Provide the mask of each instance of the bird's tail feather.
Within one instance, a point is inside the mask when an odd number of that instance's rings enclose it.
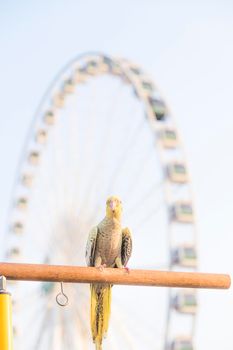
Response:
[[[91,327],[93,340],[96,345],[96,350],[102,350],[102,339],[107,333],[109,321],[111,305],[111,285],[92,284],[91,287]]]
[[[96,344],[96,350],[102,350],[102,344],[101,344],[98,342],[94,343]]]

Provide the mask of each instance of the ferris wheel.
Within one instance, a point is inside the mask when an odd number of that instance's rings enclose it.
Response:
[[[86,240],[90,229],[103,218],[106,197],[115,194],[122,198],[125,224],[132,229],[134,249],[129,267],[180,270],[197,270],[196,229],[190,180],[183,148],[169,108],[151,79],[141,68],[132,62],[98,53],[88,53],[75,58],[58,74],[48,89],[35,115],[26,140],[19,165],[12,196],[4,245],[3,257],[5,261],[14,262],[84,265]],[[104,345],[108,350],[126,349],[194,350],[194,333],[197,304],[196,292],[189,290],[141,288],[113,286],[113,302],[109,333]],[[79,349],[92,349],[89,321],[89,286],[69,284],[63,286],[69,298],[69,306],[60,309],[55,300],[60,285],[54,283],[10,282],[10,289],[13,295],[14,337],[16,350]]]

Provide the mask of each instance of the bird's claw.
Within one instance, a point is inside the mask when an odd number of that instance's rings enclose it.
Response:
[[[105,267],[106,269],[106,264],[103,264],[97,267],[102,273]]]
[[[128,274],[130,271],[130,269],[129,268],[125,266],[124,268],[127,272]]]

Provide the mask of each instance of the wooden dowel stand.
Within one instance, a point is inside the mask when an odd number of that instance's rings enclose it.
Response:
[[[230,276],[225,274],[216,274],[189,272],[155,271],[157,270],[135,270],[133,269],[128,272],[124,269],[103,268],[102,272],[99,268],[87,267],[70,266],[54,265],[28,264],[6,263],[0,263],[0,274],[11,280],[44,281],[78,283],[105,283],[125,285],[146,286],[180,287],[185,288],[199,288],[222,289],[229,289],[231,282]]]

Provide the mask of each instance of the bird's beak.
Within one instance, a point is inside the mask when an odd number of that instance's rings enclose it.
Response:
[[[116,202],[114,201],[110,201],[109,205],[110,205],[111,210],[114,211],[116,207]]]

